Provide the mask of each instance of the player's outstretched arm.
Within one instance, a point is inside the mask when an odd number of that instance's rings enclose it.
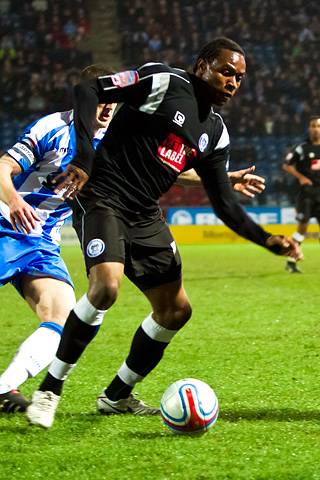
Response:
[[[76,136],[76,154],[70,163],[74,166],[79,168],[90,177],[93,166],[95,152],[92,145],[93,129],[98,104],[123,103],[128,103],[136,108],[144,102],[150,93],[153,86],[152,71],[141,73],[134,71],[119,72],[111,75],[107,75],[76,84],[73,91],[74,117]],[[140,81],[142,77],[145,81]]]
[[[177,177],[176,184],[179,185],[186,187],[196,186],[200,186],[202,185],[201,180],[199,176],[194,169],[190,169],[190,170],[183,172]]]
[[[228,175],[234,190],[237,191],[250,198],[254,198],[256,194],[262,193],[265,189],[265,179],[262,177],[254,174],[255,166],[252,166],[242,170],[228,172]]]
[[[297,260],[303,260],[303,255],[301,249],[297,242],[296,242],[291,238],[281,235],[271,235],[266,241],[266,246],[273,252],[283,256],[287,256],[293,258]]]
[[[265,180],[263,177],[253,174],[255,170],[255,165],[248,168],[235,171],[231,171],[227,173],[232,185],[234,190],[237,191],[250,198],[253,198],[257,194],[259,194],[263,192],[265,188]],[[189,186],[199,186],[202,184],[200,178],[197,174],[193,168],[187,171],[180,174],[178,178],[176,183],[179,185],[188,187]]]
[[[82,188],[87,181],[89,177],[87,173],[79,167],[69,164],[67,167],[67,169],[52,180],[52,184],[55,185],[54,192],[61,195],[65,199],[74,199],[77,194]]]
[[[225,164],[223,152],[216,154],[214,161],[209,161],[196,170],[201,178],[215,212],[226,225],[238,234],[251,241],[266,248],[276,254],[288,256],[292,254],[294,258],[298,259],[302,258],[301,251],[293,243],[289,238],[277,235],[273,236],[252,220],[239,203],[231,187],[225,168]]]
[[[18,193],[15,188],[12,181],[12,177],[19,174],[22,170],[18,163],[8,154],[4,154],[0,159],[0,199],[9,207],[9,218],[13,228],[16,231],[20,231],[26,234],[30,233],[35,228],[36,224],[40,219],[32,207],[26,202],[23,199]]]

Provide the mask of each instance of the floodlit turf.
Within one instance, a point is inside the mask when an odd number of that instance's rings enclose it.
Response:
[[[200,437],[178,436],[166,429],[158,417],[144,418],[128,416],[103,417],[95,413],[95,397],[112,377],[127,352],[132,333],[149,311],[147,301],[129,282],[124,281],[118,302],[106,316],[104,326],[67,381],[54,426],[48,431],[28,426],[23,415],[0,415],[0,479],[150,480],[165,479],[194,480],[240,480],[309,480],[320,479],[320,388],[319,384],[320,262],[320,247],[317,243],[304,246],[306,259],[301,265],[304,275],[294,275],[284,272],[284,260],[252,245],[182,247],[185,285],[193,305],[193,318],[168,349],[161,364],[137,389],[142,398],[156,405],[168,384],[182,377],[195,377],[207,382],[213,387],[220,401],[220,417],[212,430]],[[1,289],[1,335],[0,368],[4,368],[19,342],[38,325],[33,315],[10,287]],[[76,283],[78,296],[86,290],[82,258],[77,248],[64,248],[64,256]],[[27,382],[21,390],[29,396],[39,383],[39,378]]]

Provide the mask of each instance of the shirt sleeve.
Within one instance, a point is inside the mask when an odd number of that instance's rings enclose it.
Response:
[[[196,170],[202,181],[204,187],[207,193],[213,208],[218,217],[231,229],[241,236],[261,246],[266,247],[266,241],[271,235],[252,220],[239,203],[233,190],[226,171],[226,164],[228,156],[228,146],[220,151],[216,151],[214,155],[206,159]],[[274,253],[278,253],[277,248],[273,248]]]
[[[105,76],[86,82],[80,83],[74,87],[74,114],[76,134],[76,154],[71,163],[81,168],[89,175],[92,169],[94,154],[94,150],[92,144],[93,131],[97,107],[99,103],[127,103],[136,108],[143,104],[150,93],[152,88],[152,75],[151,71],[147,76],[144,72],[141,73],[137,70],[133,70]]]
[[[23,133],[18,139],[18,140],[12,147],[7,150],[7,153],[19,164],[23,171],[25,171],[28,169],[42,157],[43,144],[42,137],[43,131],[42,133],[41,122],[37,122],[29,126],[25,129]]]
[[[298,146],[291,148],[286,154],[284,160],[284,164],[289,165],[295,166],[301,158],[303,154],[303,150],[301,145],[298,145]]]

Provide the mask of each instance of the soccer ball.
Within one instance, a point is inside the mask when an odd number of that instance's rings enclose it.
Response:
[[[187,378],[175,382],[168,387],[164,393],[161,400],[160,407],[161,415],[165,424],[176,433],[203,433],[213,426],[217,419],[219,410],[218,400],[214,392],[209,385],[199,380],[191,378]]]

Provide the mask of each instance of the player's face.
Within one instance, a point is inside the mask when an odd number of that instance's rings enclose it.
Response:
[[[320,142],[320,118],[316,118],[318,119],[312,119],[309,124],[309,133],[310,141],[315,143],[316,142]]]
[[[200,60],[196,74],[197,76],[208,83],[211,88],[211,103],[216,105],[221,106],[228,102],[237,92],[246,73],[246,64],[244,56],[240,53],[225,49],[221,49],[218,57],[209,63],[204,60]]]
[[[99,128],[106,128],[109,124],[112,118],[114,112],[117,105],[116,103],[111,103],[113,104],[98,104],[96,114],[96,127]]]

